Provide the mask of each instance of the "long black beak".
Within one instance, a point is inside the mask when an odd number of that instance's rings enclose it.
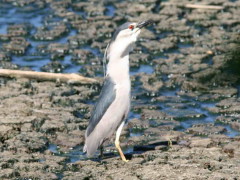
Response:
[[[142,28],[149,25],[155,23],[151,20],[147,20],[145,21],[139,22],[136,27],[141,29]]]

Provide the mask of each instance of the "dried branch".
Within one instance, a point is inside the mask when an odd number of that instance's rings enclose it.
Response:
[[[71,83],[89,84],[98,82],[97,81],[97,80],[90,78],[84,77],[77,74],[72,73],[72,74],[51,73],[43,72],[25,71],[19,70],[18,70],[0,69],[0,76],[6,77],[17,78],[26,78],[39,80],[46,81],[57,81]]]
[[[187,8],[202,9],[208,9],[221,10],[225,8],[222,6],[212,5],[196,4],[184,4],[180,2],[162,2],[161,5],[164,6],[172,6],[183,7]]]
[[[225,7],[222,6],[210,5],[194,4],[186,4],[185,7],[188,8],[204,9],[210,9],[221,10]]]

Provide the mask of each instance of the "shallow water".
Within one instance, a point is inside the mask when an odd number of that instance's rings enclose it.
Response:
[[[57,146],[58,145],[53,144],[49,144],[48,146],[48,150],[50,151],[56,156],[66,157],[67,159],[67,163],[73,163],[78,161],[87,159],[87,157],[83,151],[81,146],[79,146],[75,147],[68,152],[67,153],[63,152],[60,152]],[[60,176],[62,175],[60,174],[59,174]]]
[[[135,68],[131,70],[130,74],[133,75],[137,75],[135,74],[141,73],[152,74],[154,71],[153,67],[149,65],[140,65],[140,67],[139,68]]]
[[[113,17],[115,13],[116,8],[112,5],[108,5],[106,6],[107,10],[105,14],[107,16]]]

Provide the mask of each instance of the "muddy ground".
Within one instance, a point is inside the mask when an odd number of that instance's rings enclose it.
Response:
[[[199,9],[185,8],[186,4],[196,2],[184,0],[180,2],[172,0],[162,2],[154,0],[142,1],[95,1],[83,2],[79,1],[25,0],[16,1],[12,0],[2,0],[0,4],[1,11],[0,16],[0,68],[44,71],[49,72],[76,72],[99,80],[99,84],[70,84],[59,82],[38,81],[26,79],[0,78],[0,179],[128,179],[139,179],[143,180],[156,179],[240,179],[240,52],[240,38],[239,34],[240,22],[240,1],[195,1],[199,3],[220,6],[220,9]],[[103,75],[101,61],[105,48],[111,37],[112,33],[117,26],[127,21],[138,21],[151,18],[155,21],[154,26],[148,28],[143,31],[134,51],[130,56],[132,87],[132,105],[129,121],[122,133],[121,144],[127,157],[130,161],[126,163],[121,161],[111,141],[105,143],[105,157],[101,160],[96,157],[88,160],[82,152],[82,148],[84,141],[84,134],[93,105],[100,91]],[[168,140],[172,140],[172,146],[169,146]]]

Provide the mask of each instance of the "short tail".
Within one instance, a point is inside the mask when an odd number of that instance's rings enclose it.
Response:
[[[92,136],[88,136],[87,138],[86,136],[85,142],[84,149],[83,147],[83,152],[86,152],[88,157],[90,157],[94,156],[94,155],[98,148],[101,144],[102,140],[97,139],[99,138],[94,139],[90,137]]]

